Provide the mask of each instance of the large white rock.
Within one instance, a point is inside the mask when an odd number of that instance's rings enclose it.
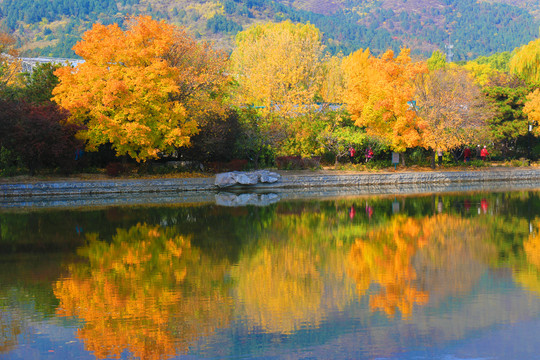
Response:
[[[260,171],[244,172],[236,171],[217,174],[215,180],[215,185],[219,187],[228,187],[236,185],[254,185],[260,182],[265,183],[274,183],[278,181],[281,177],[279,174],[271,172],[267,170],[258,170]]]
[[[266,170],[262,170],[258,172],[259,174],[259,181],[263,183],[274,183],[280,180],[281,176],[279,174]]]

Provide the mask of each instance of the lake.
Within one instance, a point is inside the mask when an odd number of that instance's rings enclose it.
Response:
[[[344,196],[314,200],[267,201],[268,205],[225,206],[223,202],[57,208],[0,208],[0,359],[393,359],[540,359],[540,193],[535,191],[479,192],[408,196]]]

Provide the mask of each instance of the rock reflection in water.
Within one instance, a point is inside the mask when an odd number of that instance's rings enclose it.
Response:
[[[216,205],[232,207],[252,205],[257,206],[267,206],[279,202],[280,198],[278,194],[270,193],[266,194],[250,193],[235,194],[235,193],[222,192],[215,195]]]

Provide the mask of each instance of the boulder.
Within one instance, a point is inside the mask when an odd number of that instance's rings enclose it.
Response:
[[[279,174],[265,170],[261,170],[257,171],[247,172],[236,171],[217,174],[215,180],[215,185],[221,188],[228,187],[236,185],[254,185],[260,183],[274,183],[280,180],[281,176]]]

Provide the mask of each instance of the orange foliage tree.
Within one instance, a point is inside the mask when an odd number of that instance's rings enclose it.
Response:
[[[89,235],[89,244],[78,252],[89,262],[70,265],[69,276],[54,283],[54,293],[60,302],[57,312],[59,316],[75,316],[85,321],[83,326],[78,331],[78,336],[84,343],[87,350],[92,351],[97,358],[119,357],[124,350],[129,350],[133,356],[142,359],[161,359],[187,352],[189,346],[200,337],[208,335],[229,323],[231,306],[223,280],[227,266],[210,266],[210,260],[191,246],[189,238],[176,235],[173,229],[139,224],[127,230],[119,229],[112,242],[100,241],[97,234]]]
[[[118,155],[128,155],[139,161],[156,157],[159,152],[169,152],[178,147],[189,145],[190,137],[198,132],[198,123],[190,114],[190,110],[197,109],[206,98],[200,95],[214,91],[219,73],[206,62],[206,58],[217,59],[212,55],[207,54],[208,46],[200,47],[181,30],[162,21],[156,21],[147,16],[140,16],[130,20],[125,31],[116,24],[106,26],[98,24],[84,34],[82,40],[75,45],[74,51],[86,61],[74,68],[66,67],[56,70],[60,82],[53,92],[53,100],[71,112],[71,121],[84,124],[87,128],[79,134],[87,143],[88,150],[96,150],[98,146],[110,142]],[[215,63],[218,68],[224,58],[220,57]]]
[[[420,74],[427,72],[427,65],[422,62],[412,62],[409,49],[403,48],[398,56],[394,56],[394,52],[390,49],[379,57],[371,56],[369,49],[356,51],[344,60],[344,66],[347,82],[344,97],[352,117],[357,126],[365,127],[368,133],[383,139],[396,151],[402,151],[407,148],[420,145],[423,132],[426,125],[409,104],[413,99],[415,90],[413,80]]]

